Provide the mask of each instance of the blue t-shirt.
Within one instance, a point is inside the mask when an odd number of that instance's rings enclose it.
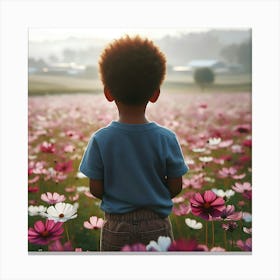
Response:
[[[101,208],[104,212],[111,213],[126,213],[141,208],[147,208],[156,212],[164,217],[170,214],[173,205],[168,188],[166,184],[166,177],[173,178],[180,177],[188,171],[188,167],[185,163],[183,155],[175,134],[171,131],[153,122],[142,124],[127,124],[114,121],[109,125],[99,130],[92,135],[85,152],[80,165],[80,171],[88,177],[94,179],[103,180],[104,192],[102,199]]]

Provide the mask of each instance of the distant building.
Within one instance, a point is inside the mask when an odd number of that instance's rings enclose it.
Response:
[[[187,65],[183,66],[177,66],[173,67],[173,71],[178,72],[186,72],[191,73],[197,69],[206,67],[211,69],[215,72],[218,73],[228,72],[229,70],[227,64],[222,61],[213,59],[208,59],[210,60],[194,60],[190,61]]]

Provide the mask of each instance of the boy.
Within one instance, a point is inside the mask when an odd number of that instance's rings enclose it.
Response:
[[[105,213],[105,223],[101,232],[100,251],[120,251],[124,245],[139,243],[147,244],[152,240],[157,240],[159,236],[168,236],[173,239],[172,229],[168,216],[172,209],[172,198],[179,194],[182,188],[182,176],[188,171],[181,150],[174,133],[167,129],[147,120],[145,116],[146,107],[148,102],[156,102],[160,93],[160,86],[164,78],[166,69],[166,59],[162,52],[150,41],[137,36],[133,38],[127,36],[115,41],[106,48],[101,55],[99,63],[101,78],[104,85],[104,93],[107,100],[116,104],[120,118],[93,134],[89,142],[80,166],[80,171],[89,177],[91,194],[102,200],[101,208]]]

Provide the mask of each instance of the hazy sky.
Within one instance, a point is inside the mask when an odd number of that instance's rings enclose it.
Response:
[[[172,36],[180,35],[181,33],[198,32],[202,32],[210,29],[203,28],[175,29],[165,28],[159,28],[155,29],[151,28],[140,29],[134,28],[122,28],[114,29],[110,28],[86,29],[61,29],[53,28],[51,29],[33,28],[29,30],[29,40],[32,41],[57,40],[61,40],[65,39],[69,37],[86,38],[114,39],[122,36],[126,34],[134,35],[137,34],[144,36],[148,36],[152,38],[160,38],[166,35],[174,35]]]

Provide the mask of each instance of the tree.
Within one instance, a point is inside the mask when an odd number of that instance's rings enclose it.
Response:
[[[204,68],[199,68],[194,71],[194,78],[195,82],[199,85],[202,90],[208,85],[212,84],[214,82],[215,76],[213,70],[207,67],[202,67]]]

